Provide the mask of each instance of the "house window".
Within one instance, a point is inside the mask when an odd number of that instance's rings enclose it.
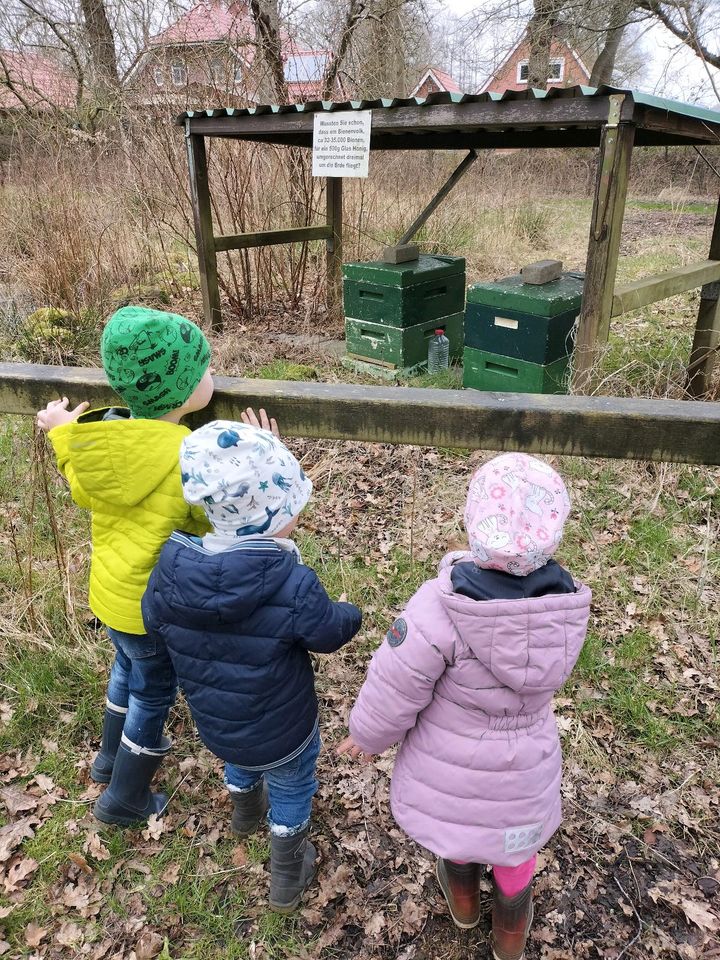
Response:
[[[187,69],[182,63],[174,62],[171,67],[171,71],[172,81],[175,86],[182,86],[187,84]]]
[[[153,76],[155,84],[159,87],[164,86],[165,80],[164,72],[161,67],[155,67],[153,71]]]
[[[564,77],[564,58],[557,59],[550,60],[550,66],[548,82],[561,82]]]
[[[242,63],[238,63],[235,68],[234,75],[234,82],[237,84],[242,84],[244,81],[244,71]]]
[[[562,82],[564,78],[564,67],[565,63],[564,58],[555,58],[550,61],[549,77],[546,82],[553,83]],[[517,70],[517,83],[527,83],[529,74],[529,60],[523,60],[518,63]]]

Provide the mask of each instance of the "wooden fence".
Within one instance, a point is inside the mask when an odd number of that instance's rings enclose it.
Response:
[[[502,451],[519,450],[534,453],[720,465],[720,403],[599,397],[485,393],[471,390],[451,390],[274,381],[216,377],[216,394],[210,406],[194,418],[193,426],[214,418],[237,419],[245,407],[264,407],[278,419],[283,436],[338,439]],[[0,363],[0,413],[32,415],[54,397],[67,395],[73,405],[87,399],[94,406],[118,403],[101,370],[96,369]]]

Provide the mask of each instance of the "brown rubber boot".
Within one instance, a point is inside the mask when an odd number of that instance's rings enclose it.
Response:
[[[436,874],[440,887],[449,907],[455,925],[462,929],[472,929],[479,923],[480,910],[479,884],[481,873],[481,865],[474,863],[460,864],[444,859],[438,859],[436,865]]]
[[[523,960],[526,942],[533,919],[532,882],[511,898],[502,893],[493,878],[492,929],[490,943],[495,960]]]

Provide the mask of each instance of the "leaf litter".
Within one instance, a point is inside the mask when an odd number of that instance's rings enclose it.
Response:
[[[321,860],[316,883],[305,898],[287,941],[264,934],[268,883],[264,835],[239,845],[229,831],[230,810],[217,763],[198,743],[183,705],[172,714],[175,753],[162,768],[165,783],[182,788],[165,818],[152,818],[143,830],[126,831],[120,853],[111,853],[113,832],[102,829],[76,805],[90,802],[100,791],[88,781],[88,761],[97,741],[80,744],[76,790],[37,768],[64,749],[54,729],[41,730],[32,750],[0,756],[0,799],[7,821],[0,829],[0,954],[20,955],[30,948],[34,960],[85,956],[97,960],[183,957],[214,922],[184,915],[195,883],[207,884],[218,904],[235,918],[244,956],[425,960],[486,955],[491,891],[488,877],[482,881],[483,919],[475,932],[453,928],[435,880],[433,858],[398,830],[388,810],[392,752],[363,766],[333,756],[372,649],[413,589],[430,574],[444,549],[463,536],[459,520],[468,475],[482,455],[318,441],[293,443],[316,487],[316,499],[303,523],[303,548],[309,561],[363,606],[366,616],[362,637],[335,656],[315,660],[325,749],[321,757],[313,829]],[[564,744],[564,824],[539,858],[535,919],[526,960],[720,959],[720,842],[717,734],[718,686],[712,629],[697,604],[717,597],[717,563],[691,547],[703,537],[702,524],[672,515],[674,536],[689,543],[672,582],[660,581],[652,565],[636,570],[638,554],[625,551],[644,512],[662,518],[673,499],[689,514],[694,503],[678,480],[683,467],[664,472],[661,498],[651,467],[564,461],[577,512],[566,537],[573,547],[565,562],[594,589],[592,629],[601,640],[600,661],[577,673],[557,699],[558,725]],[[696,723],[690,734],[652,750],[612,707],[625,647],[639,630],[652,639],[652,656],[627,666],[654,691],[646,703],[648,715],[665,724]],[[61,826],[51,877],[43,873],[43,916],[29,919],[23,905],[35,896],[41,862],[24,851],[60,820]],[[695,471],[714,497],[719,471]],[[17,704],[1,703],[0,723],[10,724]],[[64,708],[58,721],[73,725],[77,712]],[[219,939],[216,956],[227,955]]]

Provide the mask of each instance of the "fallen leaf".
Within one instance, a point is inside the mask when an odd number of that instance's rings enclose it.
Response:
[[[68,853],[68,859],[72,862],[82,871],[87,874],[92,874],[93,870],[85,858],[81,854],[74,852]]]
[[[373,915],[365,924],[365,933],[369,936],[377,936],[386,924],[386,919],[382,913],[378,912]]]
[[[161,881],[169,885],[175,884],[179,879],[181,871],[181,867],[179,863],[175,862],[170,864],[165,870],[160,877]]]
[[[83,850],[97,860],[104,861],[109,860],[111,855],[109,851],[100,838],[98,832],[94,830],[90,830],[83,845]]]
[[[6,941],[0,939],[0,956],[8,952],[11,948],[10,944]]]
[[[40,788],[48,793],[52,793],[56,788],[54,781],[47,775],[40,773],[35,776],[35,781]]]
[[[36,809],[39,803],[38,799],[25,791],[13,786],[9,786],[0,789],[0,795],[7,809],[10,816],[14,816],[19,812]]]
[[[680,903],[681,908],[688,921],[705,930],[711,933],[717,932],[720,928],[720,921],[716,915],[711,913],[701,902],[682,899]]]
[[[35,829],[41,822],[37,817],[26,817],[0,828],[0,862],[6,861],[21,843],[24,839],[28,839],[33,837],[35,833]]]
[[[87,890],[78,885],[67,883],[63,889],[61,899],[64,905],[72,909],[76,909],[80,911],[87,907],[90,901],[90,896]]]
[[[146,828],[142,832],[143,838],[147,840],[152,839],[157,840],[165,832],[171,828],[166,817],[161,817],[156,814],[152,814],[148,819]]]
[[[127,868],[135,871],[140,873],[144,875],[151,875],[151,868],[145,863],[141,861],[135,859],[131,859],[126,864]]]
[[[31,858],[21,858],[11,863],[7,871],[7,874],[4,880],[4,888],[7,894],[16,890],[38,869],[38,862]]]
[[[244,844],[238,844],[234,850],[231,859],[234,866],[238,868],[244,867],[247,863],[247,852]]]
[[[72,947],[79,943],[83,936],[81,927],[77,924],[69,921],[62,923],[58,931],[53,935],[56,942],[63,946]]]
[[[37,947],[48,933],[48,929],[40,927],[39,925],[31,921],[25,929],[25,942],[30,947]]]
[[[163,945],[163,938],[159,933],[151,931],[145,931],[136,942],[135,949],[137,960],[151,960],[161,952]]]

